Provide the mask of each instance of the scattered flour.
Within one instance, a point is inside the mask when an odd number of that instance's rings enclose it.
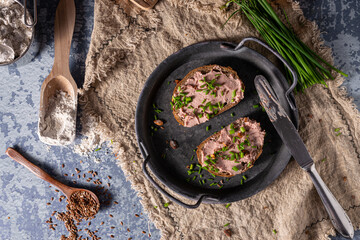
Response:
[[[47,144],[52,145],[67,145],[74,141],[75,137],[76,129],[76,109],[75,102],[66,92],[62,91],[58,91],[55,95],[49,99],[49,103],[45,112],[45,116],[40,116],[39,125],[39,130],[38,134],[41,141]]]
[[[18,3],[13,0],[0,0],[0,63],[8,63],[22,55],[26,50],[30,44],[32,39],[33,29],[29,27],[24,24],[24,8]],[[30,16],[28,21],[31,22]]]

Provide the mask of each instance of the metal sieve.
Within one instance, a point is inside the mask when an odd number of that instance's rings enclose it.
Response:
[[[12,0],[15,2],[20,5],[23,9],[24,13],[24,21],[25,25],[31,28],[32,33],[30,41],[25,50],[17,57],[11,61],[2,63],[0,61],[0,66],[8,65],[13,63],[17,61],[25,55],[28,51],[33,41],[35,33],[35,26],[37,22],[37,9],[36,4],[37,6],[37,0],[33,0],[33,5],[34,11],[33,9],[34,19],[29,13],[26,7],[27,5],[27,0],[24,0],[24,4],[23,4],[17,0]],[[31,20],[30,22],[26,21],[30,19]]]

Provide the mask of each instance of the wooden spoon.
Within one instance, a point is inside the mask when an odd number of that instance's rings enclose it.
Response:
[[[100,203],[98,198],[93,192],[86,189],[83,189],[70,187],[58,181],[53,178],[43,170],[29,161],[18,152],[14,149],[9,147],[6,151],[7,155],[14,160],[27,168],[38,177],[44,180],[53,185],[64,193],[69,200],[70,196],[76,192],[80,191],[89,193],[94,200],[96,201],[98,207],[99,205],[100,207]]]
[[[69,94],[74,101],[75,105],[75,109],[77,109],[77,86],[70,72],[69,65],[69,58],[72,38],[75,22],[75,7],[74,0],[60,0],[56,11],[54,32],[55,54],[53,67],[50,73],[43,83],[41,89],[40,106],[39,117],[40,115],[39,124],[43,120],[46,113],[49,98],[55,95],[58,90],[61,90]],[[75,128],[73,134],[70,138],[71,139],[69,143],[75,139]],[[76,121],[76,117],[75,115],[74,121]],[[74,129],[76,125],[74,122]]]

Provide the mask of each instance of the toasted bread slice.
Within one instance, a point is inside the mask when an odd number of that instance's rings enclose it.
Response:
[[[182,126],[191,127],[207,121],[211,118],[224,112],[238,104],[244,97],[245,86],[238,76],[236,72],[229,67],[224,67],[217,65],[207,65],[195,69],[189,72],[176,86],[173,92],[171,103],[174,117]]]
[[[246,117],[237,120],[220,131],[210,136],[199,145],[196,152],[198,160],[200,165],[211,173],[218,176],[225,177],[231,177],[244,172],[251,168],[259,157],[261,155],[264,141],[265,131],[261,130],[260,124]]]

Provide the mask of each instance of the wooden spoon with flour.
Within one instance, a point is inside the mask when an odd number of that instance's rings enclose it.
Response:
[[[59,4],[56,11],[54,32],[55,52],[55,57],[53,66],[49,75],[42,84],[41,92],[39,118],[38,133],[40,140],[51,145],[67,145],[74,141],[76,129],[77,92],[77,85],[71,75],[69,67],[69,57],[72,38],[75,22],[75,7],[74,0],[60,0]]]

